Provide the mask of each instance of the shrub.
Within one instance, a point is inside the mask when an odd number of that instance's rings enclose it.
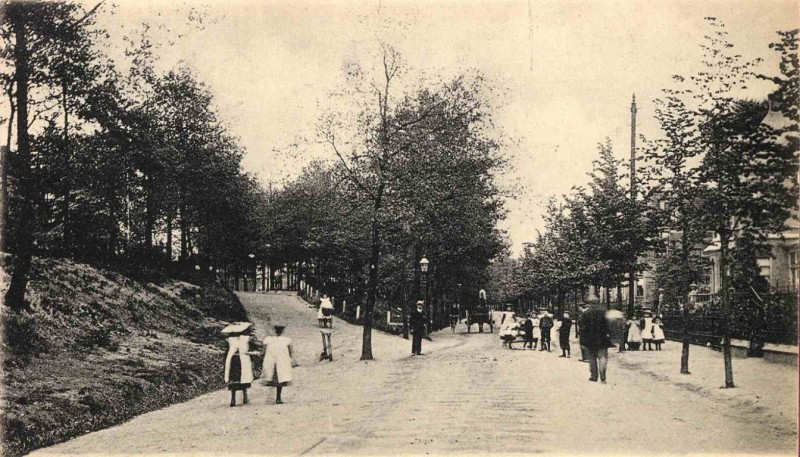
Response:
[[[29,362],[32,358],[48,351],[48,347],[47,340],[38,333],[36,320],[33,315],[26,313],[13,313],[5,315],[5,333],[3,343],[8,355],[12,356],[23,363]]]

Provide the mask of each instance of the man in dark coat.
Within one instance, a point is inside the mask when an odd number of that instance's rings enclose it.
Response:
[[[528,314],[525,320],[523,325],[524,333],[524,337],[523,350],[526,346],[533,350],[534,339],[533,336],[534,328],[532,315]]]
[[[409,320],[409,327],[413,335],[412,340],[412,356],[417,355],[422,355],[421,350],[422,339],[425,331],[425,327],[426,319],[423,308],[423,301],[418,301],[416,305],[416,309],[412,311]]]
[[[606,374],[608,355],[608,349],[611,345],[608,322],[606,316],[606,310],[598,305],[593,305],[581,315],[580,329],[581,327],[580,342],[585,349],[586,355],[589,360],[591,376],[589,380],[596,382],[599,378],[602,383],[606,383]]]
[[[541,340],[541,344],[540,351],[544,351],[546,349],[549,353],[551,350],[550,341],[550,337],[551,331],[555,323],[549,313],[545,311],[542,318],[540,320]]]
[[[572,320],[571,320],[568,312],[564,312],[563,317],[561,321],[561,325],[559,329],[559,344],[562,351],[562,355],[558,357],[563,357],[570,358],[570,345],[569,341],[572,324]]]

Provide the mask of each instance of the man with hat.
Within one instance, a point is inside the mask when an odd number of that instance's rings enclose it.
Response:
[[[608,357],[608,349],[611,345],[609,324],[608,323],[605,309],[599,305],[599,302],[595,302],[580,316],[581,324],[580,343],[589,361],[591,375],[589,380],[595,382],[599,379],[602,383],[606,383],[606,373]]]
[[[542,318],[540,320],[541,338],[541,342],[540,351],[547,350],[549,353],[551,350],[551,331],[554,326],[554,321],[548,310],[544,309]]]
[[[411,313],[409,320],[409,328],[413,335],[412,340],[412,356],[417,355],[422,355],[421,350],[422,339],[425,331],[425,326],[426,320],[424,312],[424,302],[420,300],[416,304],[416,308]]]

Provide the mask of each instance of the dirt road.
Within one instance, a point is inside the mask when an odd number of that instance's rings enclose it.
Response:
[[[334,321],[334,362],[318,362],[321,340],[313,311],[296,297],[284,295],[241,294],[259,333],[267,331],[272,322],[286,325],[301,365],[296,371],[297,381],[284,391],[284,405],[274,405],[274,390],[258,385],[252,391],[250,405],[228,407],[228,392],[223,390],[137,418],[125,424],[39,451],[37,455],[73,453],[184,453],[301,455],[346,453],[367,455],[447,453],[638,453],[795,453],[795,419],[777,416],[761,408],[748,408],[688,383],[677,384],[632,367],[632,359],[647,357],[642,353],[624,355],[626,364],[612,356],[608,385],[588,382],[588,367],[575,358],[559,358],[556,353],[501,349],[497,334],[466,334],[461,326],[455,335],[448,330],[433,335],[435,342],[423,342],[424,356],[410,357],[410,341],[374,332],[373,338],[375,361],[359,362],[361,328]]]

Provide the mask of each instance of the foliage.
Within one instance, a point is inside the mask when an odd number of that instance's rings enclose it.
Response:
[[[240,170],[243,151],[214,110],[212,91],[184,65],[162,72],[158,71],[146,24],[141,40],[129,39],[126,54],[132,65],[126,75],[105,56],[102,43],[107,34],[93,22],[103,2],[88,10],[73,2],[10,2],[5,6],[0,32],[5,72],[0,80],[11,102],[12,113],[9,117],[9,147],[14,136],[17,148],[11,148],[10,191],[8,224],[1,238],[16,260],[6,303],[16,309],[24,308],[24,290],[32,254],[61,255],[96,262],[130,262],[156,267],[178,259],[190,267],[199,262],[226,270],[238,267],[259,241],[254,210],[261,191],[253,179]]]

